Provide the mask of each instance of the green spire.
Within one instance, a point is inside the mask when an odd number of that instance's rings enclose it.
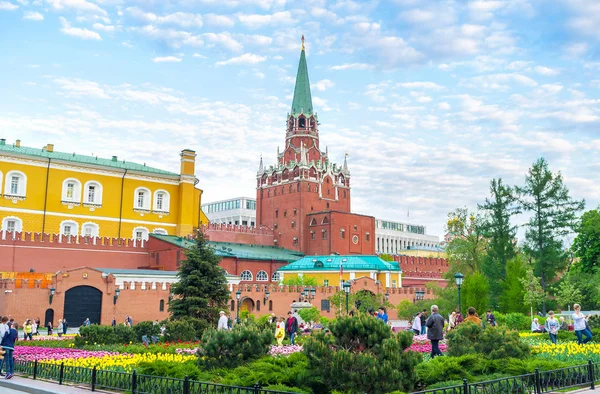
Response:
[[[310,117],[313,113],[313,109],[307,65],[305,54],[304,41],[304,36],[302,36],[302,49],[298,69],[291,112],[293,116],[297,116],[302,113]]]

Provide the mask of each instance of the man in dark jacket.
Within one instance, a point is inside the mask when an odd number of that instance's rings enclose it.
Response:
[[[419,334],[423,335],[426,333],[426,329],[427,313],[426,309],[423,309],[422,313],[420,314],[421,326],[421,333]]]
[[[431,356],[432,359],[437,356],[443,355],[439,348],[439,341],[443,339],[444,319],[438,312],[438,305],[431,305],[431,314],[426,322],[427,332],[427,337],[431,342],[432,345]]]
[[[294,340],[296,333],[298,329],[298,323],[297,318],[293,316],[292,311],[288,312],[288,318],[286,322],[285,329],[286,333],[289,335],[290,339],[290,344],[294,346]]]

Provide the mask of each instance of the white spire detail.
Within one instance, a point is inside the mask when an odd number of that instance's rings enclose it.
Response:
[[[262,155],[261,154],[260,161],[258,172],[260,174],[264,173],[264,168]]]
[[[308,165],[307,154],[304,143],[303,141],[301,144],[301,153],[300,151],[301,159],[301,164],[304,165]]]
[[[342,172],[347,175],[349,175],[349,171],[347,163],[347,158],[348,154],[346,153],[345,155],[343,167]]]

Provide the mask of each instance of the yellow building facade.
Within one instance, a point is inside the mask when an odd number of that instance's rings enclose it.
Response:
[[[147,239],[150,233],[184,236],[190,234],[195,227],[209,222],[200,207],[202,191],[195,186],[198,182],[195,176],[195,151],[186,149],[180,153],[181,165],[179,174],[121,160],[114,156],[110,159],[58,152],[51,143],[42,148],[22,147],[19,140],[11,144],[0,138],[0,214],[1,230],[23,232],[122,238]]]

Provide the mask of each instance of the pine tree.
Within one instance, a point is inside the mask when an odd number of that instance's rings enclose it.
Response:
[[[488,239],[487,248],[487,255],[483,262],[482,268],[489,280],[490,286],[490,296],[492,305],[497,308],[499,298],[502,291],[502,284],[506,277],[506,265],[508,261],[514,257],[516,253],[514,241],[516,237],[517,227],[511,224],[511,217],[519,213],[519,208],[517,199],[513,189],[509,186],[503,184],[502,179],[493,179],[490,183],[490,188],[491,198],[485,200],[485,204],[479,205],[479,209],[485,213],[485,217],[481,226],[483,236]]]
[[[546,293],[547,284],[556,276],[557,272],[565,267],[567,261],[561,238],[573,230],[577,223],[577,213],[584,208],[584,201],[577,201],[572,199],[560,173],[553,174],[548,168],[548,164],[544,158],[540,158],[533,165],[526,177],[524,186],[515,188],[520,196],[519,200],[523,211],[533,214],[527,223],[525,251],[536,259],[535,264],[535,273],[540,276],[542,290]],[[542,308],[544,315],[546,311],[545,298],[542,302]]]
[[[578,266],[581,272],[588,273],[596,273],[600,265],[600,212],[597,210],[591,210],[584,213],[581,219],[581,223],[577,230],[578,234],[573,243],[572,250],[579,259]]]
[[[524,287],[520,280],[526,276],[526,262],[522,254],[518,254],[507,262],[506,267],[506,277],[502,284],[502,293],[499,300],[500,311],[504,313],[513,312],[519,312],[523,313],[527,312],[527,308],[523,303],[525,292]]]
[[[178,282],[174,283],[172,289],[174,296],[169,303],[169,310],[173,319],[178,319],[189,317],[200,319],[205,321],[212,325],[216,325],[220,310],[225,308],[230,297],[224,270],[219,265],[220,259],[208,243],[206,236],[198,229],[195,234],[195,244],[186,251],[186,260],[182,261],[178,274]]]

